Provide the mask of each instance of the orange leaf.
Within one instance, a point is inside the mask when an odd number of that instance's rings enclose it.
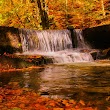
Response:
[[[4,101],[3,100],[3,96],[1,94],[0,96],[0,102]]]
[[[53,108],[53,110],[64,110],[64,108]]]
[[[55,102],[50,102],[50,104],[49,105],[53,107],[55,107],[56,103],[55,105]]]
[[[85,106],[85,104],[83,100],[80,100],[79,103],[83,106]]]
[[[69,99],[69,103],[73,104],[74,105],[77,103],[75,101],[71,99],[70,101]]]

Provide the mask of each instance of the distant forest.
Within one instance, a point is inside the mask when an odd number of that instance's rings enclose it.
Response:
[[[68,26],[72,26],[75,28],[84,28],[97,26],[106,24],[110,24],[110,0],[0,0],[0,25],[2,26],[6,26],[18,28],[38,29],[64,29],[68,27]]]

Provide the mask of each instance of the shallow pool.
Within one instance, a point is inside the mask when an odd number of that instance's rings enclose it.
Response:
[[[34,90],[42,95],[47,96],[53,98],[72,98],[76,100],[80,100],[81,99],[86,101],[91,100],[109,100],[108,97],[110,97],[110,64],[108,63],[98,62],[100,63],[92,62],[90,63],[78,63],[66,64],[52,65],[48,65],[41,69],[34,69],[30,71],[26,71],[24,72],[20,71],[12,72],[8,72],[0,74],[0,86],[8,85],[9,84],[13,86],[14,83],[18,83],[19,86],[24,88],[30,88]]]

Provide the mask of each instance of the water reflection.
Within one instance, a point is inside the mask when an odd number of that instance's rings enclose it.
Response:
[[[18,82],[21,87],[27,87],[32,89],[44,95],[48,95],[55,98],[57,97],[70,98],[77,98],[75,99],[83,98],[87,99],[87,97],[93,98],[93,95],[96,99],[96,95],[98,97],[105,96],[103,97],[110,95],[110,66],[106,66],[88,65],[85,63],[86,64],[76,65],[49,65],[44,68],[46,69],[27,71],[23,72],[19,72],[5,73],[0,75],[0,84],[3,85],[9,84],[11,82]],[[103,95],[100,95],[101,94]]]
[[[75,67],[69,68],[65,66],[66,67],[58,66],[50,66],[52,67],[47,67],[44,71],[40,73],[41,81],[40,87],[39,91],[47,91],[51,94],[73,94],[71,93],[79,91],[94,92],[99,92],[103,93],[110,92],[110,68],[104,67]]]
[[[24,82],[24,87],[29,87],[30,85],[30,81],[31,83],[30,78],[31,80],[29,73],[30,72],[26,72],[23,74]]]

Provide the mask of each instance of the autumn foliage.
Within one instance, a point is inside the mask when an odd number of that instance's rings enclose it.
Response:
[[[25,88],[21,89],[17,89],[18,87],[17,83],[15,81],[13,87],[12,87],[9,85],[4,88],[0,87],[0,110],[99,110],[93,105],[89,103],[91,102],[86,103],[82,100],[78,101],[76,101],[72,99],[68,100],[69,99],[52,99],[47,97],[41,96],[35,92],[31,90]],[[109,106],[108,109],[109,110]]]
[[[45,28],[54,29],[63,29],[70,25],[76,28],[82,28],[91,27],[99,25],[108,24],[110,23],[109,19],[110,17],[110,4],[109,0],[36,0],[1,0],[0,3],[0,25],[5,26],[13,26],[19,28],[23,28],[42,29],[47,29]]]

